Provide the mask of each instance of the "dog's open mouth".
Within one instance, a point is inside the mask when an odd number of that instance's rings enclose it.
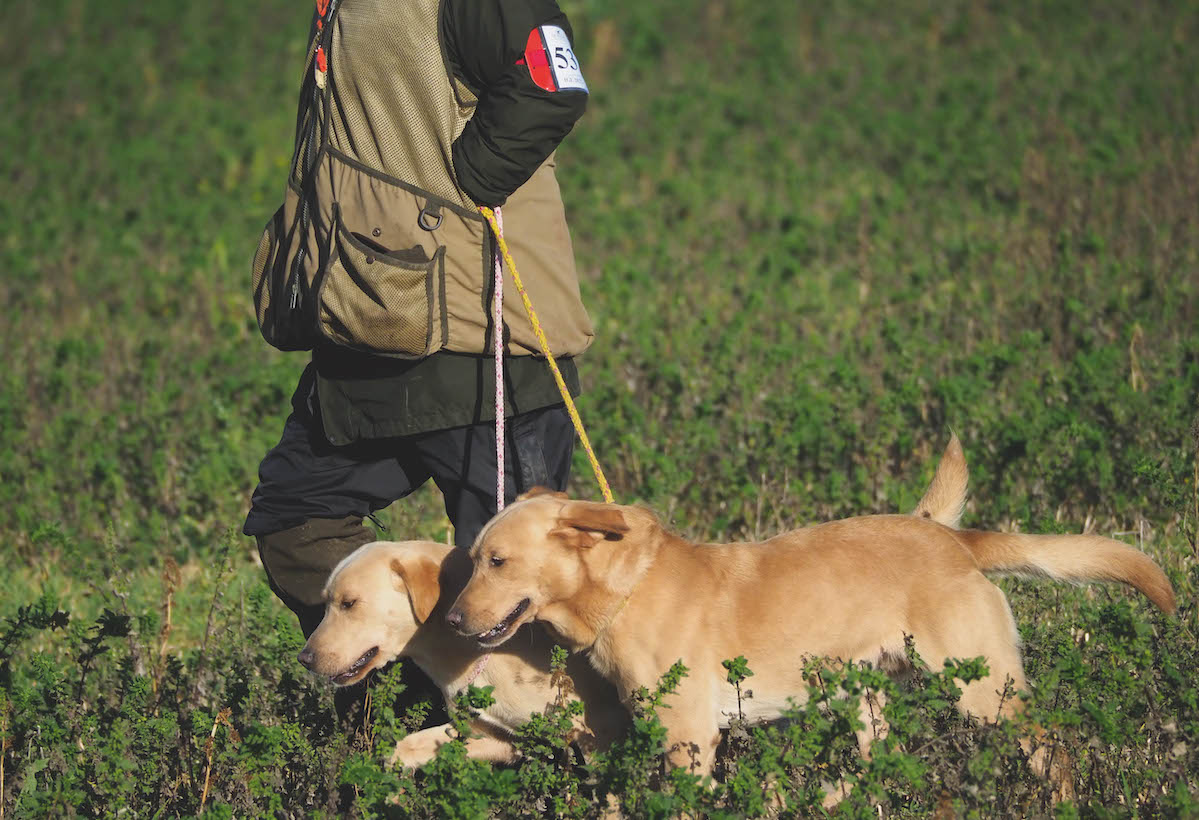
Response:
[[[490,629],[476,636],[476,641],[483,646],[495,646],[503,642],[515,622],[523,615],[530,605],[530,599],[525,598],[501,621]]]
[[[379,651],[379,647],[375,646],[366,652],[345,671],[336,675],[330,676],[331,682],[338,685],[343,685],[354,680],[365,667],[375,658]]]

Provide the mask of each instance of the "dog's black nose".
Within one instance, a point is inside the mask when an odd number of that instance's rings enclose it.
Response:
[[[463,611],[455,609],[450,612],[447,616],[447,621],[453,628],[457,629],[461,627],[464,619]]]
[[[313,651],[306,646],[297,656],[299,662],[306,668],[311,669],[315,659],[315,655]]]

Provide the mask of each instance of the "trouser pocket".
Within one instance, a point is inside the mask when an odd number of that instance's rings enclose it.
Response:
[[[419,358],[441,348],[443,344],[440,299],[443,288],[445,246],[438,247],[431,257],[420,245],[404,251],[386,248],[364,232],[357,232],[346,224],[339,205],[333,204],[333,238],[330,256],[316,289],[318,328],[328,339],[343,346],[384,355]]]

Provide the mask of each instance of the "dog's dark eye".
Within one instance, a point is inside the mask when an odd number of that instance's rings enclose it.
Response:
[[[501,557],[493,555],[490,559],[490,565],[497,568],[501,566],[505,563],[505,559]]]
[[[349,610],[357,603],[356,599],[352,600],[343,600],[341,603],[341,610]]]

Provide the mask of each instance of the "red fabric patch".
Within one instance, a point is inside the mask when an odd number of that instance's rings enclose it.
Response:
[[[318,17],[316,22],[318,32],[323,30],[324,20],[329,8],[330,0],[315,0]],[[327,72],[327,59],[322,45],[318,47],[315,58],[317,70],[322,74]]]
[[[539,28],[534,28],[530,33],[526,45],[523,62],[529,68],[530,74],[535,84],[544,90],[553,92],[558,90]],[[517,64],[522,64],[519,60]]]

